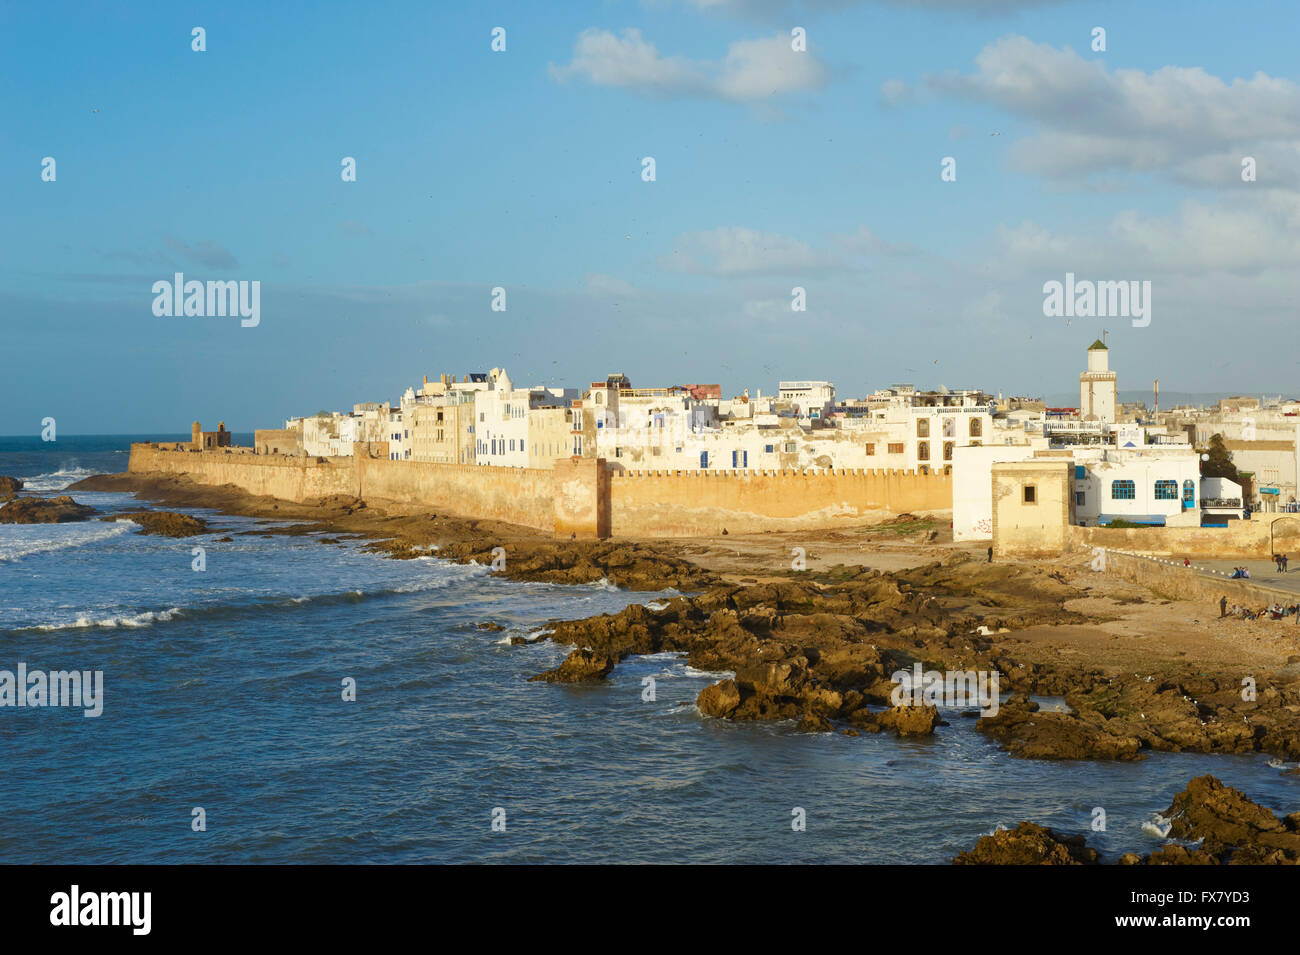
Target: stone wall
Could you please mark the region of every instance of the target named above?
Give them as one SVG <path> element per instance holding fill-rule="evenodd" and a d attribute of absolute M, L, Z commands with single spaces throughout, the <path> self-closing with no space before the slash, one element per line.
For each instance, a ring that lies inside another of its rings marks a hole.
<path fill-rule="evenodd" d="M 1074 549 L 1091 549 L 1096 547 L 1162 556 L 1216 559 L 1266 559 L 1277 553 L 1300 556 L 1300 516 L 1257 514 L 1249 521 L 1229 521 L 1226 527 L 1142 528 L 1070 527 L 1068 537 Z"/>
<path fill-rule="evenodd" d="M 1220 598 L 1227 596 L 1229 606 L 1237 604 L 1255 609 L 1274 604 L 1290 605 L 1300 600 L 1295 593 L 1259 585 L 1252 582 L 1208 575 L 1195 566 L 1186 568 L 1181 561 L 1166 560 L 1107 550 L 1093 561 L 1095 567 L 1143 586 L 1169 599 L 1187 599 L 1202 602 L 1206 605 L 1206 612 L 1218 617 Z"/>
<path fill-rule="evenodd" d="M 201 484 L 231 485 L 248 492 L 302 503 L 337 494 L 440 510 L 463 517 L 504 521 L 554 533 L 557 537 L 681 537 L 787 529 L 818 529 L 877 522 L 901 513 L 930 514 L 946 512 L 951 508 L 951 480 L 949 476 L 908 471 L 842 470 L 807 473 L 787 471 L 751 472 L 720 471 L 615 473 L 598 459 L 560 459 L 554 468 L 508 468 L 399 461 L 363 454 L 333 458 L 251 453 L 251 449 L 211 452 L 171 451 L 151 445 L 132 445 L 130 471 L 185 474 Z"/>
<path fill-rule="evenodd" d="M 724 527 L 729 533 L 828 528 L 878 522 L 901 513 L 927 514 L 950 511 L 953 502 L 951 476 L 898 470 L 830 469 L 816 472 L 711 470 L 671 472 L 614 472 L 610 478 L 610 526 L 614 537 L 684 537 L 720 534 Z"/>

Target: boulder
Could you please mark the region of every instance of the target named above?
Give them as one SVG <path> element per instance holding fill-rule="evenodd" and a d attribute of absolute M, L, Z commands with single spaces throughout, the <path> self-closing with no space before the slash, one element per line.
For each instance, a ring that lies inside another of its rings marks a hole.
<path fill-rule="evenodd" d="M 0 508 L 0 523 L 22 524 L 66 523 L 85 520 L 97 512 L 94 508 L 79 504 L 66 494 L 52 498 L 36 498 L 30 497 L 14 498 Z"/>
<path fill-rule="evenodd" d="M 1086 846 L 1083 835 L 1065 836 L 1028 821 L 1019 824 L 1015 829 L 1001 830 L 979 839 L 972 850 L 959 854 L 952 862 L 958 865 L 1092 865 L 1100 863 L 1100 857 L 1096 850 Z"/>

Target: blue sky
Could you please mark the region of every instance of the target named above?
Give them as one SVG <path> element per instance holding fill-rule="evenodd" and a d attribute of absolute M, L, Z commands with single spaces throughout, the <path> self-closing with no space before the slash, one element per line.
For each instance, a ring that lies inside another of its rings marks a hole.
<path fill-rule="evenodd" d="M 63 433 L 183 431 L 194 418 L 243 430 L 358 401 L 393 399 L 422 376 L 506 367 L 516 382 L 578 386 L 620 370 L 641 386 L 720 381 L 728 394 L 790 378 L 830 378 L 848 396 L 899 381 L 1025 394 L 1063 394 L 1074 389 L 1086 346 L 1106 327 L 1122 389 L 1264 392 L 1296 392 L 1300 242 L 1300 88 L 1297 84 L 1298 3 L 1076 3 L 1047 0 L 609 0 L 561 5 L 401 3 L 17 4 L 0 5 L 0 277 L 4 361 L 0 433 L 33 434 L 52 415 Z M 1043 316 L 1043 284 L 1072 271 L 1091 280 L 1151 280 L 1152 323 Z M 182 270 L 187 279 L 259 280 L 261 324 L 243 329 L 236 318 L 155 317 L 151 285 Z M 807 312 L 790 310 L 792 287 L 807 289 Z M 1241 181 L 1241 157 L 1256 158 L 1257 181 Z M 356 157 L 357 182 L 340 179 L 344 156 Z M 507 311 L 490 310 L 494 286 L 506 288 Z M 790 50 L 792 28 L 806 30 L 807 52 Z M 506 28 L 506 52 L 491 51 L 491 30 Z M 957 181 L 941 182 L 940 162 L 954 157 Z M 206 52 L 190 49 L 194 26 L 206 29 Z M 656 181 L 641 180 L 644 156 L 655 157 Z M 1090 49 L 1096 26 L 1106 29 L 1106 52 Z M 56 181 L 40 178 L 45 156 L 56 159 Z"/>

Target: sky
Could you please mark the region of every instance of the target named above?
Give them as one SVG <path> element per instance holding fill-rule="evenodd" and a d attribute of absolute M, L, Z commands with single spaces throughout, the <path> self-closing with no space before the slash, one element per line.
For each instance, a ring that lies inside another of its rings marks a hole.
<path fill-rule="evenodd" d="M 1075 393 L 1087 346 L 1104 331 L 1121 389 L 1296 394 L 1300 284 L 1300 4 L 998 0 L 610 0 L 539 3 L 221 3 L 0 3 L 0 434 L 37 434 L 49 416 L 63 433 L 183 433 L 194 419 L 243 431 L 362 401 L 394 400 L 423 377 L 507 368 L 514 383 L 578 387 L 621 371 L 638 387 L 717 381 L 726 394 L 775 390 L 780 379 L 830 379 L 844 398 L 900 382 L 1033 396 Z M 260 282 L 259 323 L 248 328 L 235 316 L 155 315 L 155 282 L 184 280 Z M 1147 318 L 1046 315 L 1044 283 L 1076 280 L 1151 282 Z"/>

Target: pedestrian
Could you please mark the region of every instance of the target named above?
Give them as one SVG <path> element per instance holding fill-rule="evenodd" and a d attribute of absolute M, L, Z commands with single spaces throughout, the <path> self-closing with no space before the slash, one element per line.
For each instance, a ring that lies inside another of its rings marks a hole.
<path fill-rule="evenodd" d="M 987 562 L 991 563 L 993 558 L 993 548 L 991 545 L 987 550 Z"/>
<path fill-rule="evenodd" d="M 1190 559 L 1185 557 L 1184 564 L 1185 567 L 1189 567 L 1191 566 L 1190 561 Z"/>
<path fill-rule="evenodd" d="M 1227 599 L 1226 595 L 1221 597 L 1220 602 L 1220 607 L 1221 611 L 1220 616 L 1222 618 L 1226 616 L 1227 612 Z"/>
<path fill-rule="evenodd" d="M 1281 554 L 1281 569 L 1283 574 L 1287 573 L 1288 567 L 1288 558 L 1286 554 Z"/>

